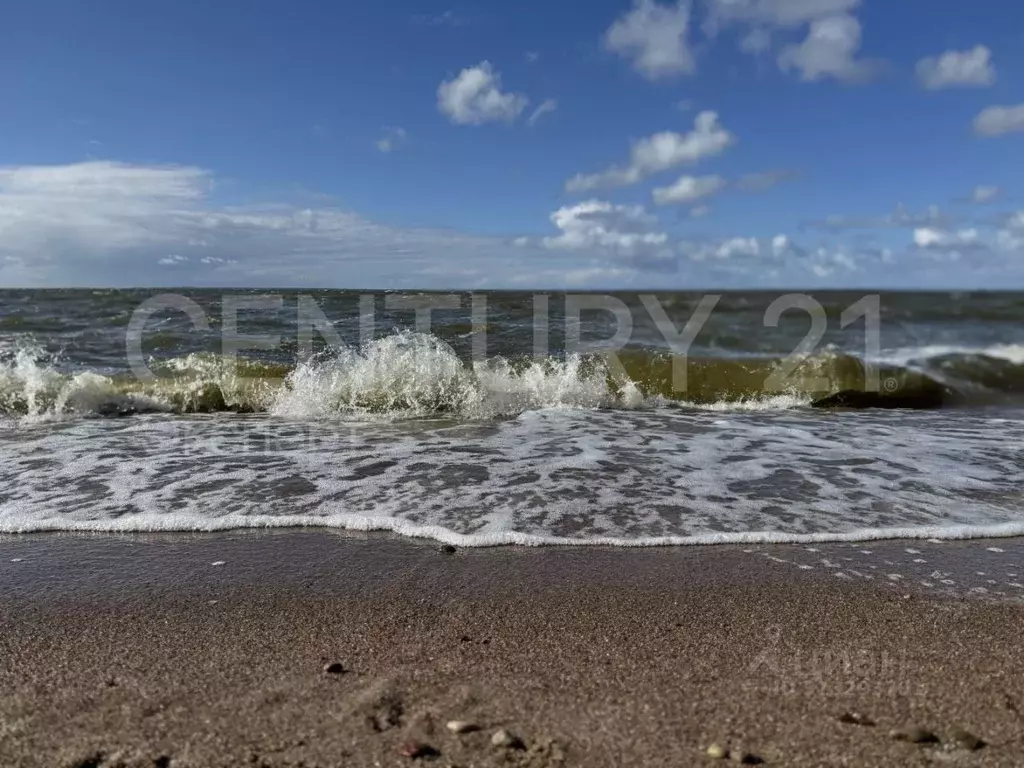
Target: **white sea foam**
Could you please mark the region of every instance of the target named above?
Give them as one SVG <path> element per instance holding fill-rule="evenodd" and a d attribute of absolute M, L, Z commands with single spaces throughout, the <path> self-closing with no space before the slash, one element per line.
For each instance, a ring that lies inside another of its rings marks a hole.
<path fill-rule="evenodd" d="M 961 356 L 983 356 L 1006 361 L 1016 365 L 1024 365 L 1024 344 L 995 344 L 984 346 L 938 345 L 929 345 L 910 347 L 903 347 L 882 352 L 875 362 L 897 365 L 907 365 L 911 363 L 919 363 L 937 358 L 956 355 Z"/>
<path fill-rule="evenodd" d="M 498 422 L 300 423 L 268 417 L 188 418 L 155 415 L 126 421 L 69 422 L 0 432 L 0 531 L 203 531 L 253 527 L 319 527 L 389 531 L 466 546 L 509 544 L 642 546 L 727 543 L 859 541 L 887 538 L 939 539 L 1024 535 L 1023 423 L 938 415 L 836 414 L 828 418 L 797 411 L 736 413 L 724 420 L 693 411 L 601 411 L 547 408 Z"/>

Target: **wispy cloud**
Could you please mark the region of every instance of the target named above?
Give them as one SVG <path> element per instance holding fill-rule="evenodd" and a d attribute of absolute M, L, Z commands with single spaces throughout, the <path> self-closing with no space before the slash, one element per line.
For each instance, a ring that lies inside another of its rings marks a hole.
<path fill-rule="evenodd" d="M 558 101 L 550 97 L 540 104 L 533 112 L 528 119 L 527 122 L 529 126 L 533 127 L 543 115 L 553 112 L 558 108 Z"/>

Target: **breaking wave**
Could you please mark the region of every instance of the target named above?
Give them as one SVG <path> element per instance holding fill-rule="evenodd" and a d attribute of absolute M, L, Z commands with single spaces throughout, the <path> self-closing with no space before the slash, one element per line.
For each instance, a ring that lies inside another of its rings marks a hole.
<path fill-rule="evenodd" d="M 448 344 L 431 335 L 402 332 L 373 341 L 361 349 L 345 348 L 291 367 L 247 359 L 232 360 L 205 352 L 149 363 L 156 379 L 145 383 L 132 376 L 86 371 L 70 373 L 36 347 L 0 351 L 0 416 L 45 419 L 72 416 L 118 416 L 149 412 L 191 413 L 262 412 L 295 419 L 326 419 L 347 416 L 391 418 L 438 416 L 484 419 L 555 407 L 602 409 L 677 406 L 716 410 L 773 410 L 805 406 L 929 408 L 1010 402 L 1024 397 L 1024 345 L 999 345 L 983 348 L 929 347 L 891 351 L 869 366 L 859 357 L 833 350 L 790 362 L 780 357 L 747 358 L 709 357 L 674 358 L 663 351 L 630 348 L 612 357 L 597 355 L 510 359 L 498 357 L 475 363 L 464 362 Z"/>

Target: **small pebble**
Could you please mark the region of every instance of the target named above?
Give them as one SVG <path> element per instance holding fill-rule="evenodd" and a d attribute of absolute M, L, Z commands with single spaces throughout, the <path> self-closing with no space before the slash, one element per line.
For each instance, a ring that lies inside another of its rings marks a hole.
<path fill-rule="evenodd" d="M 839 722 L 846 724 L 851 724 L 863 726 L 874 726 L 875 722 L 868 717 L 860 713 L 854 712 L 845 712 L 837 718 Z"/>
<path fill-rule="evenodd" d="M 443 544 L 439 549 L 440 552 L 444 554 L 453 554 L 457 552 L 457 548 L 455 546 L 448 544 Z"/>
<path fill-rule="evenodd" d="M 935 734 L 925 729 L 915 727 L 907 730 L 895 730 L 890 732 L 890 737 L 894 739 L 917 744 L 933 744 L 939 741 Z"/>
<path fill-rule="evenodd" d="M 457 734 L 462 734 L 472 732 L 479 730 L 479 727 L 474 723 L 467 721 L 453 720 L 446 723 L 446 728 L 450 731 Z"/>
<path fill-rule="evenodd" d="M 981 739 L 969 732 L 959 727 L 954 727 L 950 732 L 949 737 L 949 741 L 954 747 L 971 751 L 975 751 L 985 746 L 985 742 Z"/>
<path fill-rule="evenodd" d="M 325 665 L 323 669 L 325 674 L 334 675 L 344 674 L 346 670 L 341 662 L 334 662 Z"/>
<path fill-rule="evenodd" d="M 211 563 L 211 565 L 217 567 L 225 565 L 225 561 L 215 561 Z"/>
<path fill-rule="evenodd" d="M 718 744 L 711 744 L 706 750 L 706 754 L 710 757 L 716 759 L 723 759 L 727 757 L 729 753 L 725 748 Z"/>
<path fill-rule="evenodd" d="M 401 743 L 398 748 L 399 754 L 409 758 L 415 759 L 427 757 L 433 757 L 440 754 L 436 749 L 429 745 L 415 740 L 411 740 Z"/>
<path fill-rule="evenodd" d="M 762 762 L 759 757 L 750 753 L 738 750 L 734 750 L 730 752 L 730 757 L 733 762 L 748 765 L 760 764 Z"/>
<path fill-rule="evenodd" d="M 493 746 L 501 748 L 512 748 L 521 749 L 524 743 L 517 737 L 505 729 L 500 729 L 491 736 L 491 742 Z"/>

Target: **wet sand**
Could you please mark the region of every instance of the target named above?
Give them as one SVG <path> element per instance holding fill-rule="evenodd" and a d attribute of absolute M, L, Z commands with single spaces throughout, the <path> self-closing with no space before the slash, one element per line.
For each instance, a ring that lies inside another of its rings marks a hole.
<path fill-rule="evenodd" d="M 1024 765 L 1024 587 L 1018 588 L 1024 545 L 1020 540 L 624 550 L 507 548 L 444 553 L 430 543 L 309 531 L 128 537 L 39 535 L 0 537 L 0 765 L 7 766 L 588 766 L 687 766 L 717 763 L 703 752 L 712 742 L 775 766 Z M 890 730 L 914 727 L 935 732 L 939 744 L 915 744 L 890 738 Z M 952 743 L 959 727 L 987 742 L 979 750 Z M 523 744 L 494 747 L 491 736 L 504 727 Z M 480 731 L 454 735 L 445 726 L 451 719 L 472 722 Z"/>

